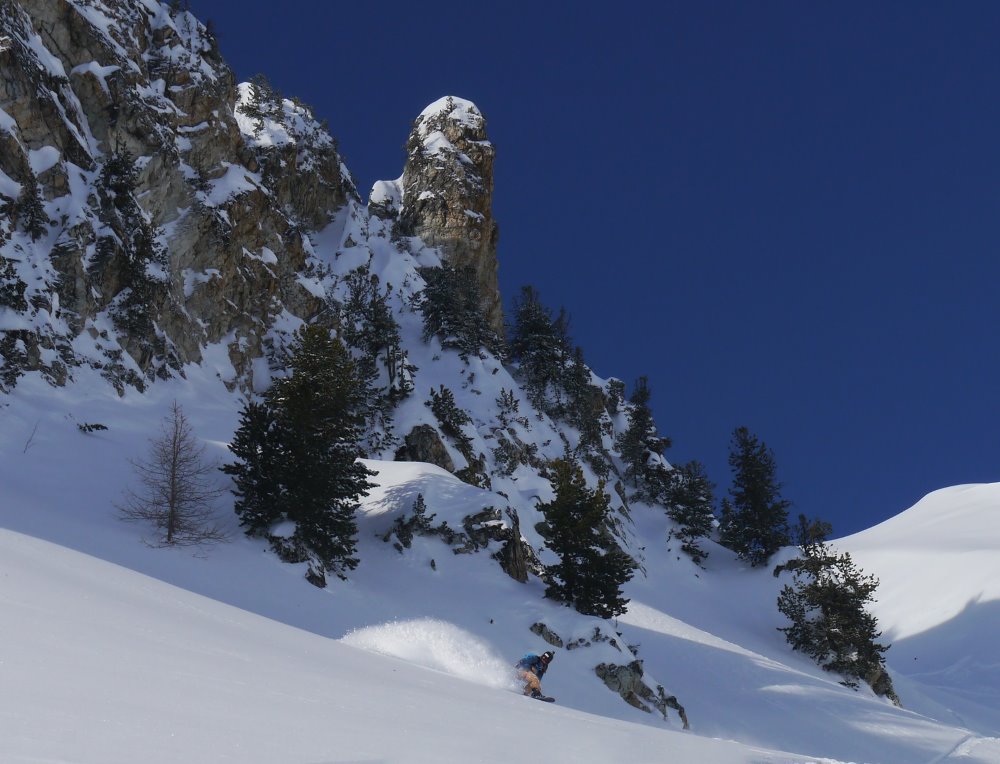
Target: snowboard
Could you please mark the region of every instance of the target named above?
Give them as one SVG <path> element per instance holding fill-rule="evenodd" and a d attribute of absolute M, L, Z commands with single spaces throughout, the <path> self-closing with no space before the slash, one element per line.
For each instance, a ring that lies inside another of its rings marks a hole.
<path fill-rule="evenodd" d="M 537 700 L 550 703 L 555 701 L 556 698 L 542 695 L 536 696 L 528 696 Z"/>

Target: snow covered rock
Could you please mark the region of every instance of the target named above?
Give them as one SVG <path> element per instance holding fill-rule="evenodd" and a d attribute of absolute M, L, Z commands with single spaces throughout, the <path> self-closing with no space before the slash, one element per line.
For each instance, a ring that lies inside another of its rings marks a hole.
<path fill-rule="evenodd" d="M 403 446 L 396 452 L 396 461 L 409 461 L 430 463 L 440 467 L 451 473 L 455 473 L 455 465 L 448 451 L 437 430 L 431 425 L 424 424 L 415 426 L 405 437 Z"/>
<path fill-rule="evenodd" d="M 595 672 L 608 688 L 616 692 L 629 704 L 648 713 L 652 711 L 650 706 L 656 708 L 667 720 L 667 708 L 676 709 L 686 730 L 689 726 L 686 713 L 675 697 L 666 695 L 663 687 L 658 685 L 655 693 L 643 680 L 643 671 L 641 661 L 635 660 L 625 665 L 601 663 L 595 667 Z"/>
<path fill-rule="evenodd" d="M 495 149 L 487 138 L 485 118 L 471 101 L 451 96 L 438 100 L 423 110 L 416 120 L 406 144 L 408 157 L 400 183 L 402 195 L 397 228 L 402 235 L 420 237 L 427 245 L 440 248 L 447 262 L 456 267 L 471 267 L 477 275 L 484 313 L 495 330 L 503 333 L 502 303 L 498 285 L 496 251 L 499 232 L 492 214 L 493 168 Z M 377 190 L 384 209 L 392 200 L 387 188 L 379 186 Z"/>
<path fill-rule="evenodd" d="M 42 211 L 29 228 L 15 215 L 0 221 L 0 265 L 7 285 L 24 283 L 23 292 L 0 312 L 0 329 L 4 330 L 3 383 L 8 389 L 24 371 L 41 370 L 52 383 L 63 384 L 81 364 L 99 369 L 116 388 L 141 387 L 150 379 L 181 374 L 185 364 L 201 362 L 207 345 L 224 342 L 228 350 L 227 384 L 251 387 L 253 359 L 273 354 L 281 344 L 277 323 L 314 318 L 327 308 L 323 287 L 308 272 L 319 268 L 309 236 L 326 227 L 357 193 L 332 139 L 304 105 L 268 92 L 268 117 L 261 132 L 241 112 L 250 84 L 238 88 L 209 31 L 190 13 L 160 3 L 131 0 L 14 0 L 0 5 L 0 65 L 0 206 L 18 210 L 27 185 L 36 183 Z M 117 172 L 110 189 L 108 168 L 120 160 L 128 168 Z"/>

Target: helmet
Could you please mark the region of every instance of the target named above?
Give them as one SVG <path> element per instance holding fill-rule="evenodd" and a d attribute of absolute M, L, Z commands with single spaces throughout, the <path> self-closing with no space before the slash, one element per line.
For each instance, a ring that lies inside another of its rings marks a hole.
<path fill-rule="evenodd" d="M 541 657 L 547 661 L 551 661 L 554 657 L 554 653 L 551 651 L 547 651 L 543 653 Z"/>

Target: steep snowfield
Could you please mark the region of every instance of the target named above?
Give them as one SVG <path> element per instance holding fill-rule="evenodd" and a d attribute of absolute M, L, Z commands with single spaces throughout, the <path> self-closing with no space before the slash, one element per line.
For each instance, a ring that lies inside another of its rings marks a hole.
<path fill-rule="evenodd" d="M 534 756 L 553 761 L 659 761 L 666 750 L 682 760 L 739 764 L 752 761 L 793 762 L 801 759 L 600 718 L 537 703 L 516 694 L 364 651 L 213 601 L 106 562 L 9 531 L 0 531 L 0 597 L 5 615 L 0 640 L 5 691 L 0 702 L 0 758 L 5 762 L 149 763 L 206 762 L 252 763 L 362 761 L 435 762 L 505 762 L 518 759 L 530 745 Z M 418 624 L 407 640 L 432 642 L 442 636 L 432 627 Z"/>
<path fill-rule="evenodd" d="M 908 705 L 935 714 L 942 702 L 949 711 L 940 718 L 953 718 L 957 723 L 988 735 L 1000 731 L 1000 654 L 997 647 L 1000 618 L 1000 484 L 956 486 L 931 493 L 906 512 L 865 531 L 837 542 L 863 567 L 875 573 L 880 580 L 877 603 L 872 607 L 884 630 L 883 639 L 892 644 L 890 665 L 902 679 L 896 683 L 900 692 L 911 699 Z"/>
<path fill-rule="evenodd" d="M 505 668 L 524 652 L 547 647 L 527 627 L 541 620 L 567 640 L 592 636 L 595 625 L 611 636 L 615 625 L 582 616 L 543 599 L 541 582 L 516 583 L 485 553 L 457 555 L 437 538 L 419 538 L 402 554 L 380 538 L 421 492 L 431 513 L 453 525 L 483 505 L 503 506 L 503 497 L 466 485 L 435 466 L 371 461 L 381 474 L 359 520 L 359 569 L 347 580 L 320 591 L 236 528 L 226 498 L 219 513 L 233 532 L 231 542 L 205 550 L 150 548 L 142 543 L 143 527 L 118 521 L 113 505 L 133 478 L 127 458 L 141 455 L 171 401 L 179 400 L 197 432 L 221 459 L 236 421 L 237 399 L 205 371 L 190 368 L 187 380 L 154 385 L 146 394 L 118 398 L 97 378 L 57 391 L 29 376 L 0 408 L 0 552 L 0 650 L 6 689 L 0 699 L 0 760 L 85 762 L 510 761 L 523 756 L 526 745 L 550 761 L 844 762 L 1000 762 L 995 684 L 987 680 L 995 622 L 943 604 L 991 597 L 989 570 L 975 567 L 976 549 L 997 547 L 983 531 L 999 491 L 993 486 L 953 490 L 928 497 L 955 530 L 951 536 L 924 518 L 923 504 L 880 527 L 838 543 L 883 580 L 878 611 L 888 637 L 899 640 L 888 655 L 906 710 L 844 687 L 783 644 L 774 600 L 782 582 L 766 571 L 743 571 L 725 551 L 713 546 L 704 571 L 666 544 L 667 522 L 660 514 L 634 507 L 636 543 L 645 548 L 645 571 L 628 586 L 633 606 L 616 624 L 626 643 L 637 646 L 651 684 L 660 683 L 686 707 L 692 730 L 683 734 L 674 711 L 667 720 L 632 709 L 594 677 L 594 664 L 629 660 L 607 642 L 558 654 L 543 686 L 558 705 L 532 703 L 513 692 Z M 901 585 L 939 559 L 945 566 L 899 600 Z M 932 629 L 914 620 L 932 606 L 940 614 Z M 76 427 L 80 422 L 104 423 L 109 430 L 87 435 Z M 910 662 L 938 670 L 909 670 Z"/>

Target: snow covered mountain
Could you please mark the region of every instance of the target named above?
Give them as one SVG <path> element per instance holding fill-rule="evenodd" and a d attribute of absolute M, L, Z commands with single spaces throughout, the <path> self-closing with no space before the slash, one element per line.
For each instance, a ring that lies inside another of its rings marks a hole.
<path fill-rule="evenodd" d="M 879 541 L 883 526 L 838 542 L 883 579 L 877 612 L 892 646 L 887 659 L 905 708 L 843 686 L 784 644 L 774 603 L 779 583 L 767 570 L 749 571 L 713 544 L 704 570 L 666 549 L 667 518 L 639 512 L 633 533 L 647 545 L 646 573 L 626 585 L 630 610 L 615 623 L 581 616 L 542 597 L 541 582 L 516 583 L 486 553 L 457 555 L 442 539 L 417 537 L 403 554 L 381 538 L 419 492 L 438 517 L 459 525 L 471 508 L 503 499 L 428 464 L 377 462 L 379 487 L 365 500 L 360 520 L 360 565 L 348 580 L 319 589 L 304 583 L 301 568 L 282 563 L 259 541 L 244 538 L 230 519 L 231 542 L 202 550 L 146 547 L 139 527 L 119 521 L 114 506 L 133 477 L 127 458 L 142 451 L 170 401 L 179 400 L 204 438 L 221 455 L 235 421 L 232 395 L 212 374 L 193 366 L 186 380 L 165 381 L 119 398 L 97 374 L 59 391 L 30 375 L 7 400 L 0 429 L 2 510 L 0 598 L 7 614 L 0 638 L 8 690 L 0 704 L 0 759 L 17 762 L 51 759 L 79 762 L 179 761 L 508 761 L 527 735 L 540 754 L 554 761 L 843 762 L 996 762 L 1000 756 L 990 601 L 997 562 L 975 551 L 996 541 L 997 486 L 947 489 L 890 521 L 896 527 Z M 686 733 L 672 709 L 666 719 L 630 707 L 594 677 L 595 664 L 622 662 L 620 650 L 594 638 L 595 631 L 636 648 L 649 684 L 660 683 L 684 705 L 692 728 Z M 580 640 L 591 645 L 558 653 L 543 686 L 559 701 L 552 707 L 519 697 L 507 668 L 522 652 L 549 647 L 530 627 L 542 621 L 568 644 Z M 76 427 L 82 416 L 108 424 L 109 430 L 85 435 Z M 948 560 L 966 553 L 977 568 L 965 577 Z"/>
<path fill-rule="evenodd" d="M 892 648 L 887 660 L 904 707 L 844 686 L 786 645 L 775 603 L 781 584 L 768 570 L 747 570 L 730 552 L 706 540 L 703 567 L 680 551 L 672 520 L 630 492 L 620 442 L 633 412 L 616 380 L 599 378 L 576 356 L 566 358 L 585 416 L 560 397 L 566 390 L 528 389 L 526 371 L 489 344 L 471 349 L 447 334 L 427 335 L 419 299 L 442 266 L 468 269 L 488 328 L 503 329 L 502 299 L 497 286 L 497 226 L 491 211 L 493 149 L 479 108 L 462 98 L 444 97 L 420 113 L 410 133 L 403 174 L 361 199 L 330 135 L 305 105 L 276 93 L 264 80 L 236 84 L 210 34 L 191 14 L 151 0 L 5 0 L 0 9 L 0 380 L 0 597 L 12 617 L 0 633 L 0 654 L 11 658 L 7 698 L 0 702 L 0 759 L 7 761 L 508 761 L 527 740 L 551 761 L 865 762 L 1000 761 L 993 607 L 1000 526 L 990 520 L 1000 496 L 995 486 L 948 489 L 877 528 L 836 543 L 882 580 L 876 612 Z M 350 306 L 373 295 L 389 309 L 400 341 L 369 353 L 384 399 L 367 422 L 366 447 L 376 483 L 358 510 L 358 570 L 320 590 L 304 582 L 307 565 L 282 563 L 263 540 L 243 536 L 227 493 L 216 509 L 230 542 L 196 550 L 145 545 L 143 527 L 120 521 L 116 507 L 137 479 L 129 459 L 141 458 L 175 400 L 213 456 L 226 460 L 242 402 L 280 376 L 288 338 L 304 322 L 328 326 L 346 336 L 366 320 Z M 590 487 L 604 479 L 612 511 L 609 531 L 641 567 L 625 588 L 629 610 L 613 621 L 586 616 L 546 598 L 538 567 L 554 560 L 541 533 L 539 504 L 554 497 L 545 465 L 568 454 L 578 458 Z M 544 685 L 559 703 L 548 707 L 519 697 L 509 667 L 522 653 L 552 648 L 558 654 Z M 402 538 L 399 526 L 421 496 L 438 532 Z M 468 421 L 445 423 L 429 404 L 445 389 Z"/>

